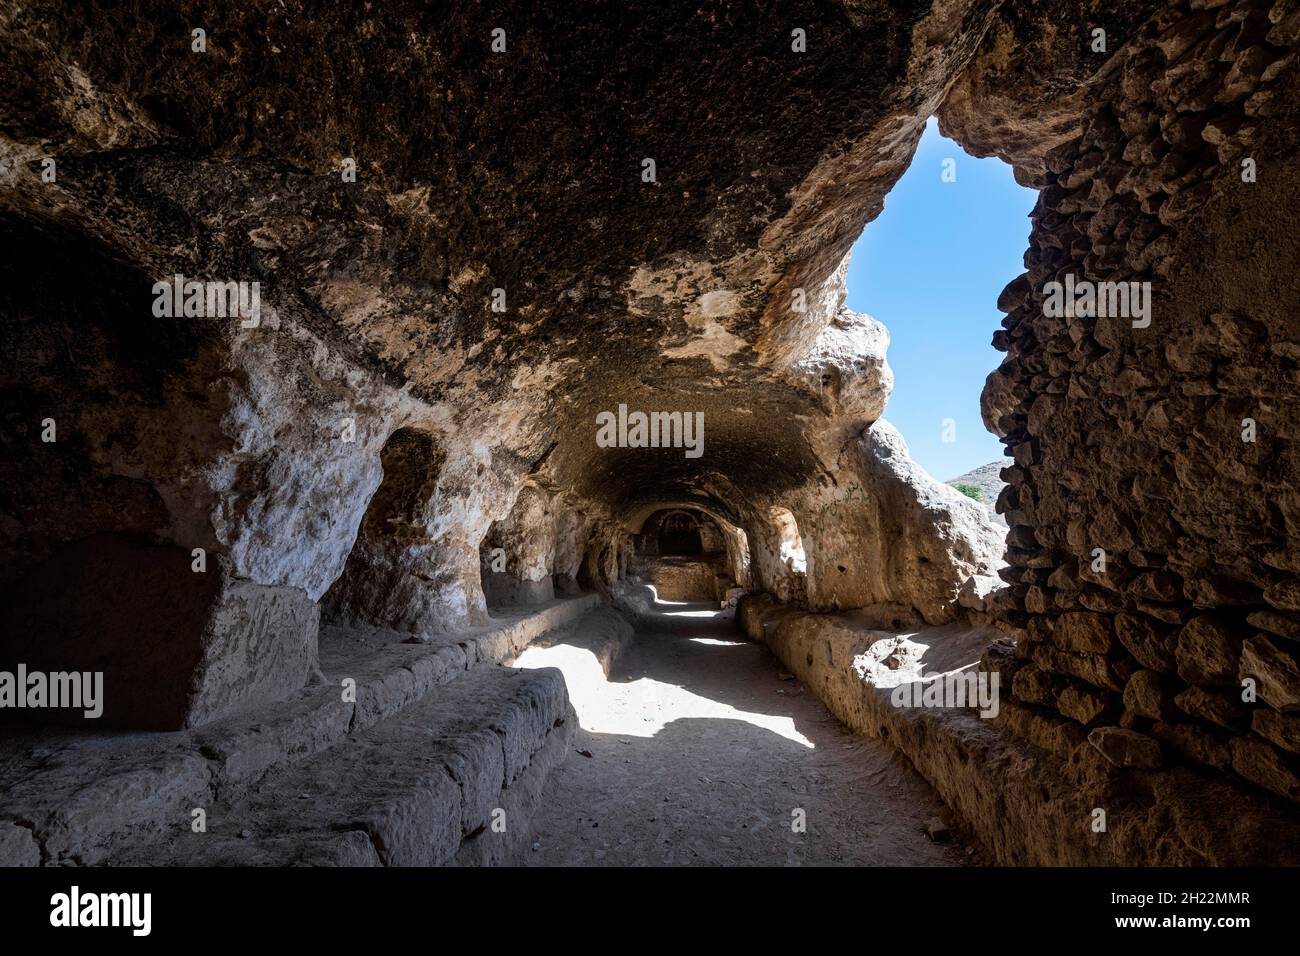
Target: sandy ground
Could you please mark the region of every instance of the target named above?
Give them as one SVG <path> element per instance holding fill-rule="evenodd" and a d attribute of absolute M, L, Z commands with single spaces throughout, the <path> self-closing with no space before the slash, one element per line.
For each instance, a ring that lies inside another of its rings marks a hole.
<path fill-rule="evenodd" d="M 568 759 L 550 774 L 529 850 L 517 862 L 523 865 L 958 865 L 967 859 L 959 843 L 933 843 L 924 830 L 927 821 L 944 816 L 941 804 L 926 783 L 884 744 L 848 733 L 761 645 L 745 641 L 728 618 L 709 605 L 658 606 L 661 614 L 641 627 L 607 679 L 579 630 L 552 647 L 528 649 L 517 666 L 562 668 L 581 726 Z"/>

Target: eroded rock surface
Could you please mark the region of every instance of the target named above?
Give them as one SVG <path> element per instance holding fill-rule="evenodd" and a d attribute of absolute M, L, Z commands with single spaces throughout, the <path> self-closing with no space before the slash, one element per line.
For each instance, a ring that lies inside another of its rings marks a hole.
<path fill-rule="evenodd" d="M 1249 860 L 1264 822 L 1293 816 L 1300 787 L 1300 617 L 1297 269 L 1297 9 L 1291 0 L 843 3 L 778 5 L 621 4 L 575 13 L 555 4 L 442 4 L 328 9 L 260 0 L 234 6 L 148 3 L 111 11 L 38 2 L 0 11 L 0 312 L 7 369 L 0 469 L 0 664 L 106 673 L 105 725 L 162 730 L 230 725 L 311 695 L 337 656 L 405 642 L 430 653 L 419 674 L 378 678 L 356 714 L 383 715 L 440 676 L 472 668 L 476 632 L 565 595 L 608 595 L 648 569 L 644 537 L 663 515 L 682 511 L 710 531 L 708 575 L 722 602 L 747 591 L 794 648 L 850 613 L 854 628 L 996 624 L 1007 638 L 985 657 L 1009 693 L 973 751 L 910 724 L 899 745 L 1003 861 L 1071 861 L 1071 852 L 1019 845 L 976 790 L 1025 748 L 1080 767 L 1090 795 L 1137 778 L 1161 808 L 1085 859 L 1191 861 Z M 971 151 L 1005 158 L 1040 193 L 1024 268 L 1000 296 L 1002 365 L 988 377 L 981 411 L 1012 457 L 997 505 L 1009 528 L 917 466 L 885 418 L 893 380 L 883 326 L 843 307 L 848 250 L 907 165 L 927 117 Z M 258 860 L 448 860 L 465 821 L 416 769 L 398 784 L 413 811 L 451 833 L 440 848 L 412 844 L 357 805 L 344 815 L 370 842 L 260 844 Z M 1196 790 L 1242 807 L 1243 850 L 1228 854 L 1197 809 Z M 1050 309 L 1051 284 L 1110 283 L 1112 311 Z M 870 725 L 858 685 L 835 667 L 821 685 Z M 1058 794 L 1025 784 L 1008 799 L 1023 827 Z M 256 310 L 215 309 L 221 295 L 256 284 Z M 338 728 L 302 714 L 287 723 L 313 740 Z M 167 315 L 171 282 L 208 284 Z M 0 824 L 5 855 L 30 856 L 22 834 Z"/>
<path fill-rule="evenodd" d="M 6 14 L 3 218 L 8 248 L 5 340 L 21 371 L 8 389 L 6 579 L 14 589 L 95 559 L 76 547 L 94 533 L 176 549 L 178 572 L 148 585 L 178 616 L 163 642 L 180 648 L 218 612 L 183 595 L 190 582 L 181 558 L 200 549 L 228 580 L 322 603 L 327 619 L 427 634 L 484 623 L 490 604 L 533 604 L 566 587 L 606 587 L 620 574 L 637 510 L 689 502 L 746 529 L 780 506 L 802 521 L 840 489 L 882 508 L 870 467 L 839 449 L 880 416 L 892 386 L 881 325 L 842 308 L 847 249 L 905 166 L 927 115 L 968 59 L 991 13 L 978 3 L 874 11 L 811 6 L 782 13 L 654 7 L 602 11 L 578 26 L 557 12 L 502 11 L 507 50 L 496 53 L 476 6 L 348 11 L 174 8 L 81 16 L 38 3 Z M 855 555 L 874 531 L 845 519 L 835 572 L 811 555 L 807 593 L 814 606 L 853 606 L 889 597 L 941 616 L 970 560 L 964 555 L 935 588 Z M 595 416 L 619 407 L 703 416 L 702 458 L 675 448 L 598 447 Z M 260 314 L 221 318 L 154 315 L 156 280 L 259 283 Z M 231 691 L 216 675 L 190 683 L 198 646 L 154 669 L 179 687 L 180 699 L 148 717 L 117 711 L 124 723 L 200 722 L 218 711 L 198 703 Z M 41 600 L 8 626 L 59 634 L 45 645 L 52 657 L 90 668 L 99 634 L 40 620 Z M 123 624 L 118 644 L 145 644 L 146 615 Z M 282 688 L 309 678 L 314 662 L 302 658 Z M 813 38 L 814 55 L 791 46 L 795 26 Z M 297 636 L 274 653 L 311 657 Z M 44 420 L 55 421 L 57 441 L 39 441 Z M 105 610 L 87 591 L 87 614 Z M 140 60 L 111 51 L 148 49 Z"/>

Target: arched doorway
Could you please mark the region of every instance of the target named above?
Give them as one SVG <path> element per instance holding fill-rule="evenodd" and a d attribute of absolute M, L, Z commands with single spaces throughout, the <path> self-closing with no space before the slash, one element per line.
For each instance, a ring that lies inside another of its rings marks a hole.
<path fill-rule="evenodd" d="M 322 613 L 325 620 L 339 623 L 362 622 L 406 630 L 405 609 L 411 606 L 410 592 L 420 584 L 416 567 L 422 554 L 430 548 L 428 517 L 444 456 L 431 434 L 415 428 L 401 428 L 389 437 L 380 454 L 383 476 L 363 518 L 343 573 L 322 598 Z"/>
<path fill-rule="evenodd" d="M 660 556 L 696 556 L 704 553 L 704 545 L 701 532 L 701 524 L 698 518 L 684 511 L 674 511 L 665 515 L 659 526 L 658 543 Z"/>

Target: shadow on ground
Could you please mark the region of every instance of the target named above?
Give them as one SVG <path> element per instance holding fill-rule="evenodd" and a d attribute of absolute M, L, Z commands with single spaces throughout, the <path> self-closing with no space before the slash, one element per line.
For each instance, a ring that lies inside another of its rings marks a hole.
<path fill-rule="evenodd" d="M 656 603 L 638 622 L 636 635 L 607 678 L 581 626 L 551 646 L 530 648 L 516 663 L 526 667 L 557 666 L 563 671 L 581 726 L 571 757 L 551 774 L 534 826 L 534 838 L 520 863 L 543 865 L 952 865 L 966 859 L 960 846 L 931 842 L 924 825 L 945 811 L 929 787 L 887 745 L 850 734 L 759 644 L 747 642 L 717 605 Z"/>

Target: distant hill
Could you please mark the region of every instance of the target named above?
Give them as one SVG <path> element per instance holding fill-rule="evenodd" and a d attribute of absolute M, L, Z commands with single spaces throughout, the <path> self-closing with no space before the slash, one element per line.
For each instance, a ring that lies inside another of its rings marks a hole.
<path fill-rule="evenodd" d="M 987 507 L 994 522 L 1005 527 L 1007 523 L 1003 517 L 994 511 L 994 506 L 1001 491 L 1006 483 L 1000 478 L 1000 471 L 1008 463 L 1000 460 L 979 467 L 945 482 L 951 486 L 964 485 L 974 486 L 980 490 L 983 504 Z"/>

